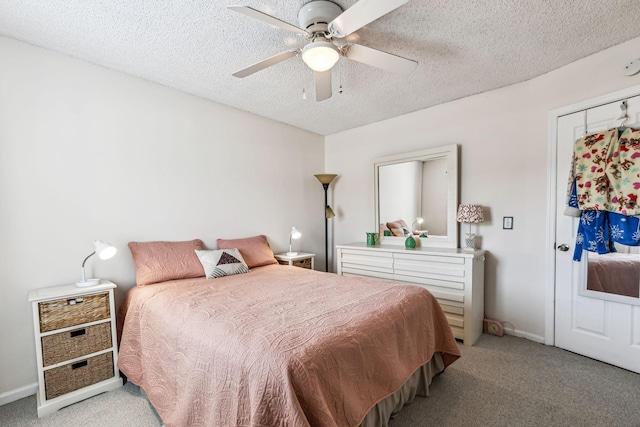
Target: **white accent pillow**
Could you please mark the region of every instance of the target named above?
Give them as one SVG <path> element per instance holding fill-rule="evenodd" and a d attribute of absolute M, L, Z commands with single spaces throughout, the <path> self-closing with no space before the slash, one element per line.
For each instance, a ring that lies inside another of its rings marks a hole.
<path fill-rule="evenodd" d="M 230 275 L 249 273 L 250 271 L 238 249 L 232 248 L 233 249 L 211 250 L 195 250 L 199 260 L 204 269 L 207 279 L 212 279 Z"/>

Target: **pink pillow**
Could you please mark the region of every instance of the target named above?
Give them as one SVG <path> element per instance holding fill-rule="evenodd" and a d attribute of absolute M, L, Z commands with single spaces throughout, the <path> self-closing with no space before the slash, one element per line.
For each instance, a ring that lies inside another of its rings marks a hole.
<path fill-rule="evenodd" d="M 217 244 L 219 249 L 231 249 L 236 248 L 239 250 L 247 265 L 250 269 L 256 267 L 272 264 L 277 264 L 278 262 L 275 258 L 272 250 L 270 247 L 266 236 L 262 235 L 239 239 L 218 239 Z"/>
<path fill-rule="evenodd" d="M 136 285 L 141 286 L 171 280 L 206 276 L 195 250 L 204 250 L 204 243 L 199 239 L 194 240 L 174 242 L 164 241 L 142 242 L 129 242 L 128 245 L 132 254 L 136 269 Z"/>

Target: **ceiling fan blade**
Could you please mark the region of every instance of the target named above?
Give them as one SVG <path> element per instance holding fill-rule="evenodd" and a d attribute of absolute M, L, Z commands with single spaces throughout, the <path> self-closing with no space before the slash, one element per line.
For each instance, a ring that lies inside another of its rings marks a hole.
<path fill-rule="evenodd" d="M 317 102 L 325 100 L 331 98 L 332 94 L 331 73 L 331 69 L 326 71 L 320 72 L 314 71 L 315 90 L 316 98 Z"/>
<path fill-rule="evenodd" d="M 307 31 L 279 19 L 250 7 L 246 6 L 227 6 L 228 9 L 238 12 L 267 23 L 271 25 L 297 34 L 308 35 Z"/>
<path fill-rule="evenodd" d="M 298 50 L 289 50 L 291 51 L 286 51 L 266 59 L 236 72 L 232 74 L 234 77 L 243 78 L 276 64 L 284 61 L 298 54 Z"/>
<path fill-rule="evenodd" d="M 412 60 L 357 44 L 350 44 L 344 55 L 349 59 L 353 60 L 378 68 L 388 71 L 400 74 L 409 74 L 417 67 L 418 63 Z"/>
<path fill-rule="evenodd" d="M 333 37 L 345 37 L 386 14 L 394 10 L 408 2 L 408 0 L 360 0 L 337 17 L 333 21 L 329 23 L 328 29 Z"/>

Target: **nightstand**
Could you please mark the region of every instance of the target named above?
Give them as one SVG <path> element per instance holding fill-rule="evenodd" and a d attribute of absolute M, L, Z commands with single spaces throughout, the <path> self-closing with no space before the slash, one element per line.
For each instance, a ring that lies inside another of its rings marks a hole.
<path fill-rule="evenodd" d="M 298 252 L 296 255 L 289 255 L 286 253 L 276 254 L 275 257 L 278 260 L 279 264 L 295 266 L 314 270 L 314 260 L 315 254 Z"/>
<path fill-rule="evenodd" d="M 98 285 L 79 289 L 75 284 L 38 289 L 29 292 L 28 299 L 32 303 L 38 376 L 37 411 L 39 417 L 49 414 L 61 408 L 104 392 L 114 390 L 122 386 L 122 381 L 117 366 L 117 350 L 114 299 L 114 283 L 102 280 Z"/>

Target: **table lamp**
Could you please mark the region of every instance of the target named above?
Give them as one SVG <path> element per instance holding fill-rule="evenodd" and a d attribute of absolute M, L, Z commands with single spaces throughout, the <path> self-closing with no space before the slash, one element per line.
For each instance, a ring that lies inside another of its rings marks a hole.
<path fill-rule="evenodd" d="M 456 218 L 457 222 L 465 223 L 469 223 L 469 233 L 465 233 L 465 251 L 471 251 L 475 250 L 475 234 L 471 232 L 471 224 L 483 222 L 483 210 L 481 205 L 471 204 L 460 204 L 458 209 Z"/>
<path fill-rule="evenodd" d="M 85 274 L 85 264 L 90 257 L 97 254 L 99 258 L 104 260 L 109 259 L 113 257 L 117 251 L 115 247 L 108 243 L 99 240 L 94 241 L 95 251 L 88 255 L 84 260 L 82 264 L 82 280 L 76 282 L 76 287 L 87 287 L 96 285 L 101 281 L 98 278 L 86 279 Z"/>
<path fill-rule="evenodd" d="M 294 226 L 293 226 L 290 233 L 290 249 L 288 253 L 287 251 L 287 255 L 292 256 L 294 256 L 298 254 L 297 252 L 293 252 L 292 249 L 292 240 L 295 239 L 299 239 L 302 235 L 300 231 Z"/>

